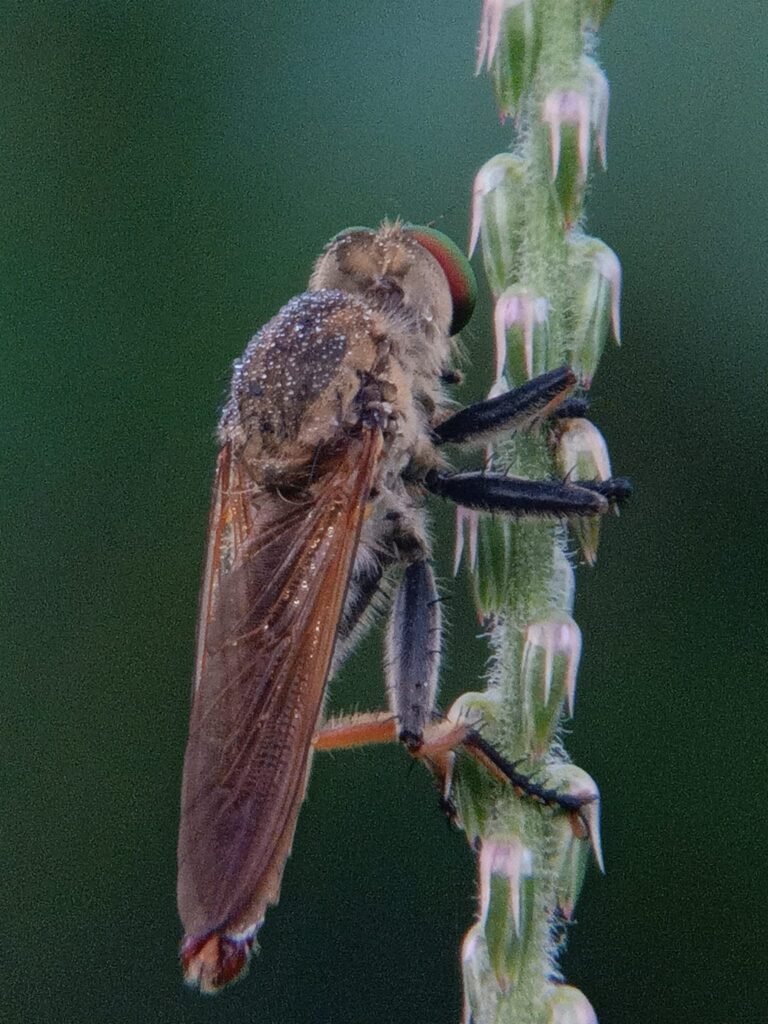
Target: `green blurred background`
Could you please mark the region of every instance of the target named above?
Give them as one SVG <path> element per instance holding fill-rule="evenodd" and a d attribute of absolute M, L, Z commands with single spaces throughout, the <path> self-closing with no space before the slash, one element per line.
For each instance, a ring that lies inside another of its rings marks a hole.
<path fill-rule="evenodd" d="M 0 316 L 2 320 L 2 681 L 2 1020 L 12 1022 L 249 1022 L 311 1024 L 459 1021 L 457 949 L 474 911 L 473 863 L 461 836 L 445 827 L 429 779 L 394 748 L 318 758 L 281 899 L 260 934 L 263 950 L 246 981 L 213 1001 L 183 989 L 176 960 L 174 845 L 199 573 L 214 452 L 212 433 L 233 360 L 251 333 L 306 282 L 312 259 L 337 229 L 398 214 L 466 238 L 468 197 L 474 170 L 510 140 L 496 119 L 488 82 L 471 78 L 480 1 L 309 2 L 7 1 L 0 5 Z M 612 82 L 608 173 L 593 184 L 588 227 L 619 251 L 624 267 L 624 349 L 607 351 L 594 388 L 593 415 L 610 442 L 615 468 L 636 481 L 636 496 L 622 518 L 608 522 L 597 569 L 580 571 L 577 615 L 586 637 L 570 751 L 602 784 L 607 877 L 590 874 L 564 965 L 607 1023 L 765 1020 L 765 427 L 766 69 L 768 25 L 764 0 L 620 3 L 603 30 L 602 57 Z M 443 508 L 438 531 L 451 626 L 443 685 L 444 703 L 474 684 L 485 662 L 463 581 L 449 579 L 450 516 Z M 335 707 L 380 706 L 379 641 L 374 635 L 334 687 Z M 486 303 L 469 338 L 475 364 L 461 397 L 483 395 L 491 377 Z"/>

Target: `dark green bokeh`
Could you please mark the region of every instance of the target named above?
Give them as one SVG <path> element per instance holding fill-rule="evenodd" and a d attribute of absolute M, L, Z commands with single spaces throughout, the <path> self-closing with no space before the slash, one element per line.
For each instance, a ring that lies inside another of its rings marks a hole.
<path fill-rule="evenodd" d="M 473 866 L 461 837 L 445 828 L 428 779 L 396 749 L 318 759 L 279 907 L 270 912 L 250 978 L 214 1001 L 182 989 L 175 957 L 174 844 L 198 579 L 214 450 L 212 431 L 232 360 L 253 330 L 304 285 L 313 256 L 337 229 L 398 214 L 463 239 L 474 169 L 509 142 L 495 118 L 488 82 L 470 76 L 480 3 L 392 0 L 386 3 L 40 2 L 4 2 L 0 11 L 0 309 L 3 342 L 3 676 L 6 694 L 2 719 L 3 1019 L 13 1022 L 261 1021 L 270 1024 L 457 1022 L 461 1006 L 456 948 L 473 915 Z M 599 566 L 580 573 L 578 615 L 586 639 L 571 751 L 602 785 L 608 876 L 589 878 L 565 963 L 567 976 L 586 991 L 604 1022 L 762 1021 L 765 902 L 765 460 L 766 18 L 761 0 L 679 4 L 622 0 L 605 27 L 602 55 L 612 82 L 610 174 L 595 181 L 589 226 L 619 252 L 625 269 L 624 350 L 606 353 L 594 390 L 594 414 L 610 442 L 615 468 L 634 477 L 638 495 L 621 519 L 606 524 Z M 463 580 L 449 581 L 450 516 L 443 512 L 438 532 L 451 625 L 443 688 L 445 702 L 475 682 L 484 662 Z M 381 704 L 376 636 L 333 688 L 337 706 Z M 483 394 L 490 364 L 486 305 L 468 338 L 475 363 L 463 397 Z"/>

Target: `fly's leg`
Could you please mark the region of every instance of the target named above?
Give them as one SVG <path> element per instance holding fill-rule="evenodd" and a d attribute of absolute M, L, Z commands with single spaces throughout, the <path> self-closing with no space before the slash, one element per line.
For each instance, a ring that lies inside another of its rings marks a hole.
<path fill-rule="evenodd" d="M 384 570 L 381 560 L 371 560 L 359 566 L 355 565 L 351 578 L 342 616 L 338 628 L 338 640 L 346 641 L 355 631 L 363 619 L 375 596 L 380 591 Z"/>
<path fill-rule="evenodd" d="M 503 757 L 477 730 L 466 723 L 440 719 L 435 710 L 441 651 L 441 610 L 433 572 L 427 559 L 418 558 L 408 564 L 393 599 L 386 639 L 387 654 L 385 668 L 390 708 L 388 712 L 355 714 L 326 723 L 313 738 L 314 750 L 327 750 L 398 741 L 403 742 L 411 755 L 427 764 L 439 780 L 444 805 L 449 806 L 455 751 L 462 749 L 499 780 L 511 785 L 520 794 L 542 804 L 577 814 L 586 802 L 577 797 L 544 787 L 518 770 L 516 765 Z"/>
<path fill-rule="evenodd" d="M 624 478 L 612 478 L 605 481 L 581 481 L 577 484 L 530 480 L 491 473 L 475 472 L 449 474 L 431 470 L 423 482 L 430 492 L 468 508 L 492 513 L 497 512 L 515 517 L 562 518 L 601 515 L 627 498 L 631 492 L 631 484 Z"/>
<path fill-rule="evenodd" d="M 586 418 L 589 412 L 589 400 L 585 397 L 574 397 L 567 398 L 556 407 L 551 414 L 552 419 Z"/>
<path fill-rule="evenodd" d="M 521 796 L 568 813 L 575 831 L 583 833 L 587 820 L 582 810 L 590 801 L 546 787 L 519 771 L 516 764 L 506 759 L 474 728 L 467 723 L 440 719 L 435 710 L 441 651 L 441 609 L 433 572 L 427 558 L 417 557 L 406 566 L 394 597 L 386 637 L 386 676 L 390 710 L 350 715 L 326 723 L 313 737 L 313 748 L 318 751 L 339 749 L 401 741 L 413 757 L 424 762 L 432 771 L 440 785 L 442 806 L 452 815 L 451 788 L 456 751 L 463 750 L 497 779 L 512 786 Z M 369 589 L 376 590 L 372 578 Z"/>
<path fill-rule="evenodd" d="M 452 415 L 433 429 L 433 437 L 436 444 L 486 444 L 498 435 L 521 429 L 533 423 L 559 414 L 565 405 L 569 416 L 585 415 L 587 402 L 580 398 L 571 399 L 567 397 L 577 383 L 577 377 L 569 367 L 564 366 L 543 374 L 500 396 L 473 404 Z"/>
<path fill-rule="evenodd" d="M 531 777 L 517 770 L 517 763 L 507 760 L 473 727 L 466 723 L 433 718 L 423 729 L 420 743 L 407 745 L 411 755 L 427 764 L 439 780 L 443 805 L 449 806 L 455 753 L 461 749 L 484 767 L 489 773 L 503 783 L 511 785 L 519 795 L 543 805 L 559 809 L 568 813 L 581 829 L 588 826 L 582 811 L 592 802 L 592 797 L 584 798 L 543 786 Z M 313 736 L 313 747 L 317 752 L 396 742 L 402 739 L 402 731 L 397 718 L 390 711 L 348 715 L 329 721 Z"/>
<path fill-rule="evenodd" d="M 386 634 L 385 673 L 391 715 L 398 724 L 397 737 L 410 749 L 418 749 L 425 728 L 433 716 L 437 691 L 441 651 L 442 626 L 440 601 L 432 569 L 424 554 L 424 544 L 408 530 L 398 534 L 393 548 L 409 558 L 391 602 L 391 610 Z M 355 566 L 338 631 L 332 673 L 336 671 L 362 628 L 377 593 L 381 592 L 386 572 L 397 562 L 395 557 L 380 554 L 376 560 L 366 559 Z"/>
<path fill-rule="evenodd" d="M 468 508 L 520 517 L 538 517 L 563 518 L 600 515 L 629 496 L 632 487 L 626 479 L 615 478 L 604 481 L 581 481 L 577 484 L 521 479 L 494 473 L 472 472 L 451 474 L 432 469 L 421 482 L 433 493 Z M 433 428 L 434 443 L 476 444 L 490 442 L 495 435 L 520 429 L 547 418 L 574 417 L 584 416 L 588 410 L 586 399 L 568 396 L 578 381 L 570 367 L 564 366 L 543 374 L 500 396 L 466 407 Z"/>
<path fill-rule="evenodd" d="M 432 568 L 426 559 L 419 559 L 408 564 L 393 599 L 386 639 L 385 672 L 390 708 L 398 724 L 398 738 L 411 750 L 417 750 L 421 746 L 424 730 L 432 719 L 436 700 L 441 653 L 442 627 L 441 607 Z"/>
<path fill-rule="evenodd" d="M 382 592 L 386 567 L 383 560 L 370 557 L 355 564 L 350 580 L 343 611 L 337 630 L 337 635 L 330 675 L 335 674 L 365 629 L 371 617 L 369 613 L 374 607 L 375 598 Z"/>
<path fill-rule="evenodd" d="M 314 751 L 327 751 L 353 748 L 363 746 L 398 742 L 398 728 L 396 720 L 390 711 L 379 711 L 350 714 L 331 719 L 323 724 L 313 736 L 312 743 Z"/>

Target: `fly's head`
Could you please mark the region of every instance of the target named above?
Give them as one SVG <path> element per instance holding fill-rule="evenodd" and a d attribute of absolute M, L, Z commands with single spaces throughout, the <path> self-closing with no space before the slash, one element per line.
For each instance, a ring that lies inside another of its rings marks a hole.
<path fill-rule="evenodd" d="M 400 321 L 412 332 L 426 339 L 427 344 L 442 346 L 447 357 L 449 337 L 459 332 L 471 316 L 476 297 L 476 283 L 470 264 L 457 247 L 443 234 L 427 227 L 385 222 L 379 230 L 357 227 L 348 229 L 335 236 L 317 262 L 310 283 L 310 290 L 337 289 L 361 297 L 369 305 Z"/>

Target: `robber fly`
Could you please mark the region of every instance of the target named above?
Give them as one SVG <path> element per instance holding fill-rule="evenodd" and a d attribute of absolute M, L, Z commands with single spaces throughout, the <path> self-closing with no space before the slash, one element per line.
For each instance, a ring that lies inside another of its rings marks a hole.
<path fill-rule="evenodd" d="M 440 606 L 432 567 L 425 500 L 429 491 L 471 508 L 521 515 L 569 516 L 602 514 L 624 494 L 623 481 L 576 485 L 522 480 L 488 473 L 451 473 L 440 449 L 447 443 L 475 443 L 550 415 L 577 383 L 569 368 L 554 371 L 506 394 L 456 412 L 444 388 L 453 379 L 454 337 L 472 314 L 476 288 L 469 263 L 439 231 L 397 223 L 374 230 L 354 228 L 335 236 L 317 261 L 306 292 L 291 300 L 255 335 L 234 367 L 231 394 L 222 414 L 201 601 L 189 737 L 184 768 L 179 849 L 178 901 L 185 934 L 181 954 L 187 982 L 214 992 L 242 974 L 268 905 L 276 903 L 307 783 L 327 682 L 363 630 L 376 594 L 391 594 L 385 670 L 390 711 L 353 726 L 338 743 L 399 737 L 417 757 L 425 751 L 434 717 L 441 644 Z M 487 745 L 468 729 L 451 740 L 488 755 Z M 505 772 L 514 783 L 514 765 Z"/>

